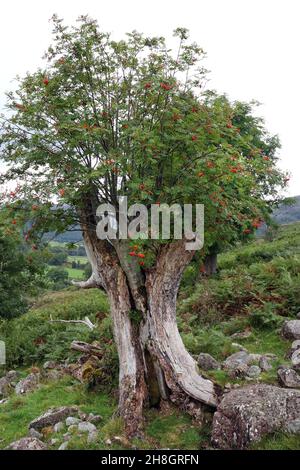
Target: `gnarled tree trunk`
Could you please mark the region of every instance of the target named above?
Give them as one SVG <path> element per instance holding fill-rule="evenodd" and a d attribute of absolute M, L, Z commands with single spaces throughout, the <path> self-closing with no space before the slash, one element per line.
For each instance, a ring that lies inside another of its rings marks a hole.
<path fill-rule="evenodd" d="M 143 409 L 150 404 L 158 405 L 160 401 L 170 401 L 191 414 L 194 418 L 201 419 L 203 405 L 215 407 L 217 403 L 216 392 L 212 381 L 202 378 L 197 369 L 197 364 L 185 348 L 178 330 L 176 320 L 176 299 L 182 272 L 193 256 L 193 252 L 185 250 L 185 241 L 177 241 L 166 245 L 161 249 L 154 268 L 141 270 L 136 258 L 128 260 L 128 248 L 125 241 L 114 242 L 114 246 L 107 241 L 98 240 L 96 234 L 86 230 L 84 237 L 85 243 L 92 266 L 93 274 L 85 287 L 97 286 L 105 289 L 109 297 L 115 338 L 119 357 L 119 401 L 118 414 L 124 418 L 128 435 L 135 435 L 140 433 L 143 423 Z"/>
<path fill-rule="evenodd" d="M 148 308 L 146 324 L 148 335 L 146 346 L 161 368 L 167 387 L 169 400 L 190 412 L 195 417 L 199 417 L 201 413 L 199 402 L 212 406 L 216 406 L 216 396 L 212 382 L 201 377 L 198 372 L 196 363 L 186 349 L 179 333 L 176 320 L 176 304 L 177 294 L 182 273 L 185 267 L 194 254 L 184 249 L 184 240 L 166 246 L 159 255 L 155 268 L 147 274 L 146 286 L 148 302 Z"/>
<path fill-rule="evenodd" d="M 119 361 L 119 404 L 118 411 L 125 421 L 128 434 L 139 434 L 142 428 L 143 420 L 143 409 L 146 402 L 148 394 L 145 379 L 144 357 L 142 347 L 140 340 L 139 325 L 133 322 L 130 315 L 132 308 L 130 295 L 125 274 L 120 270 L 118 274 L 115 289 L 109 289 L 108 293 L 110 301 L 115 341 L 117 346 Z"/>

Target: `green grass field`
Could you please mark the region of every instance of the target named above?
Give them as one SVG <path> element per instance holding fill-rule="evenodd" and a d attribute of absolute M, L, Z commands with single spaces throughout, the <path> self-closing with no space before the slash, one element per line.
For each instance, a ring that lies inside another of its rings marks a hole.
<path fill-rule="evenodd" d="M 1 405 L 0 422 L 0 449 L 4 449 L 11 442 L 28 435 L 28 423 L 51 407 L 78 405 L 83 412 L 98 414 L 103 418 L 98 428 L 99 432 L 97 441 L 90 444 L 86 441 L 86 436 L 73 435 L 67 449 L 84 449 L 88 450 L 101 449 L 108 449 L 117 450 L 125 447 L 114 442 L 110 447 L 106 443 L 106 439 L 112 439 L 116 436 L 122 436 L 124 433 L 122 421 L 113 416 L 116 409 L 116 400 L 105 393 L 87 391 L 85 387 L 70 377 L 66 377 L 58 381 L 50 381 L 42 383 L 39 389 L 22 397 L 13 395 L 7 404 Z M 130 444 L 142 449 L 162 448 L 179 449 L 194 449 L 200 447 L 204 438 L 188 416 L 171 408 L 167 413 L 161 415 L 155 410 L 146 414 L 145 435 L 142 440 L 137 439 Z M 59 442 L 50 448 L 57 449 L 63 440 L 63 435 L 67 430 L 66 425 L 60 433 L 50 434 L 46 428 L 44 441 L 49 444 L 51 437 L 58 438 Z"/>
<path fill-rule="evenodd" d="M 86 256 L 68 256 L 67 261 L 68 263 L 72 263 L 74 261 L 78 263 L 82 263 L 80 264 L 85 265 L 88 261 Z"/>
<path fill-rule="evenodd" d="M 70 268 L 71 267 L 66 267 L 64 268 L 68 271 L 69 277 L 72 280 L 83 280 L 84 278 L 84 270 L 80 269 Z"/>

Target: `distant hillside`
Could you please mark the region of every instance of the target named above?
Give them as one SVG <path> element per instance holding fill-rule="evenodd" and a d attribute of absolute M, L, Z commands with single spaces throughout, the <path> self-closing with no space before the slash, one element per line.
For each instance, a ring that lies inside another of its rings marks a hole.
<path fill-rule="evenodd" d="M 292 205 L 282 205 L 277 209 L 274 211 L 274 215 L 273 217 L 275 221 L 279 224 L 285 224 L 300 221 L 300 196 L 297 196 L 292 199 L 295 199 L 295 203 Z"/>

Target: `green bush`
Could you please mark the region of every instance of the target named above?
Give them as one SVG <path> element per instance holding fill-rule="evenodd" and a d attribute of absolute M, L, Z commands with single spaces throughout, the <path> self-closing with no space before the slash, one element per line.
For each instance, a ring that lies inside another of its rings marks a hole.
<path fill-rule="evenodd" d="M 192 354 L 197 355 L 201 352 L 209 353 L 218 359 L 222 359 L 231 353 L 235 351 L 231 344 L 232 340 L 224 335 L 222 331 L 216 327 L 217 328 L 202 329 L 194 330 L 188 333 L 181 333 L 182 335 L 183 341 L 186 347 Z"/>
<path fill-rule="evenodd" d="M 71 341 L 75 339 L 86 341 L 98 340 L 102 337 L 106 342 L 112 338 L 112 333 L 106 323 L 104 331 L 101 322 L 97 322 L 97 312 L 108 312 L 108 304 L 105 294 L 98 290 L 77 291 L 72 289 L 49 294 L 42 298 L 42 301 L 19 318 L 8 321 L 3 321 L 0 325 L 0 338 L 6 342 L 7 362 L 8 366 L 27 365 L 50 359 L 63 360 L 71 356 L 69 348 Z M 97 328 L 92 331 L 83 325 L 59 323 L 49 323 L 50 318 L 67 320 L 84 318 L 87 315 L 91 321 L 97 324 Z"/>
<path fill-rule="evenodd" d="M 53 290 L 59 290 L 63 289 L 67 286 L 69 285 L 69 275 L 67 270 L 60 266 L 58 267 L 53 267 L 49 269 L 46 275 L 49 282 L 49 287 Z"/>
<path fill-rule="evenodd" d="M 254 327 L 260 329 L 273 329 L 278 327 L 283 322 L 283 318 L 282 318 L 277 315 L 273 313 L 276 308 L 275 304 L 264 304 L 260 309 L 256 309 L 249 313 L 249 323 Z"/>

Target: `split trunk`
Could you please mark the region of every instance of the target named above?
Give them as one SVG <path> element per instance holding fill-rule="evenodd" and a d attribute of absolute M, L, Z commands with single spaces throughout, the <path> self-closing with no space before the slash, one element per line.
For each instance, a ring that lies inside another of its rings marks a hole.
<path fill-rule="evenodd" d="M 203 415 L 203 408 L 217 406 L 217 396 L 213 383 L 200 375 L 195 361 L 186 349 L 179 333 L 176 320 L 176 299 L 182 273 L 193 256 L 193 252 L 185 250 L 185 241 L 177 241 L 163 246 L 158 254 L 155 266 L 141 271 L 137 259 L 128 257 L 129 248 L 127 241 L 118 241 L 113 246 L 106 241 L 98 240 L 96 236 L 86 232 L 84 238 L 88 254 L 93 270 L 92 276 L 82 287 L 103 287 L 109 296 L 115 339 L 119 357 L 119 414 L 124 418 L 128 435 L 136 435 L 141 432 L 143 425 L 143 409 L 147 406 L 158 406 L 170 401 L 200 421 Z"/>

